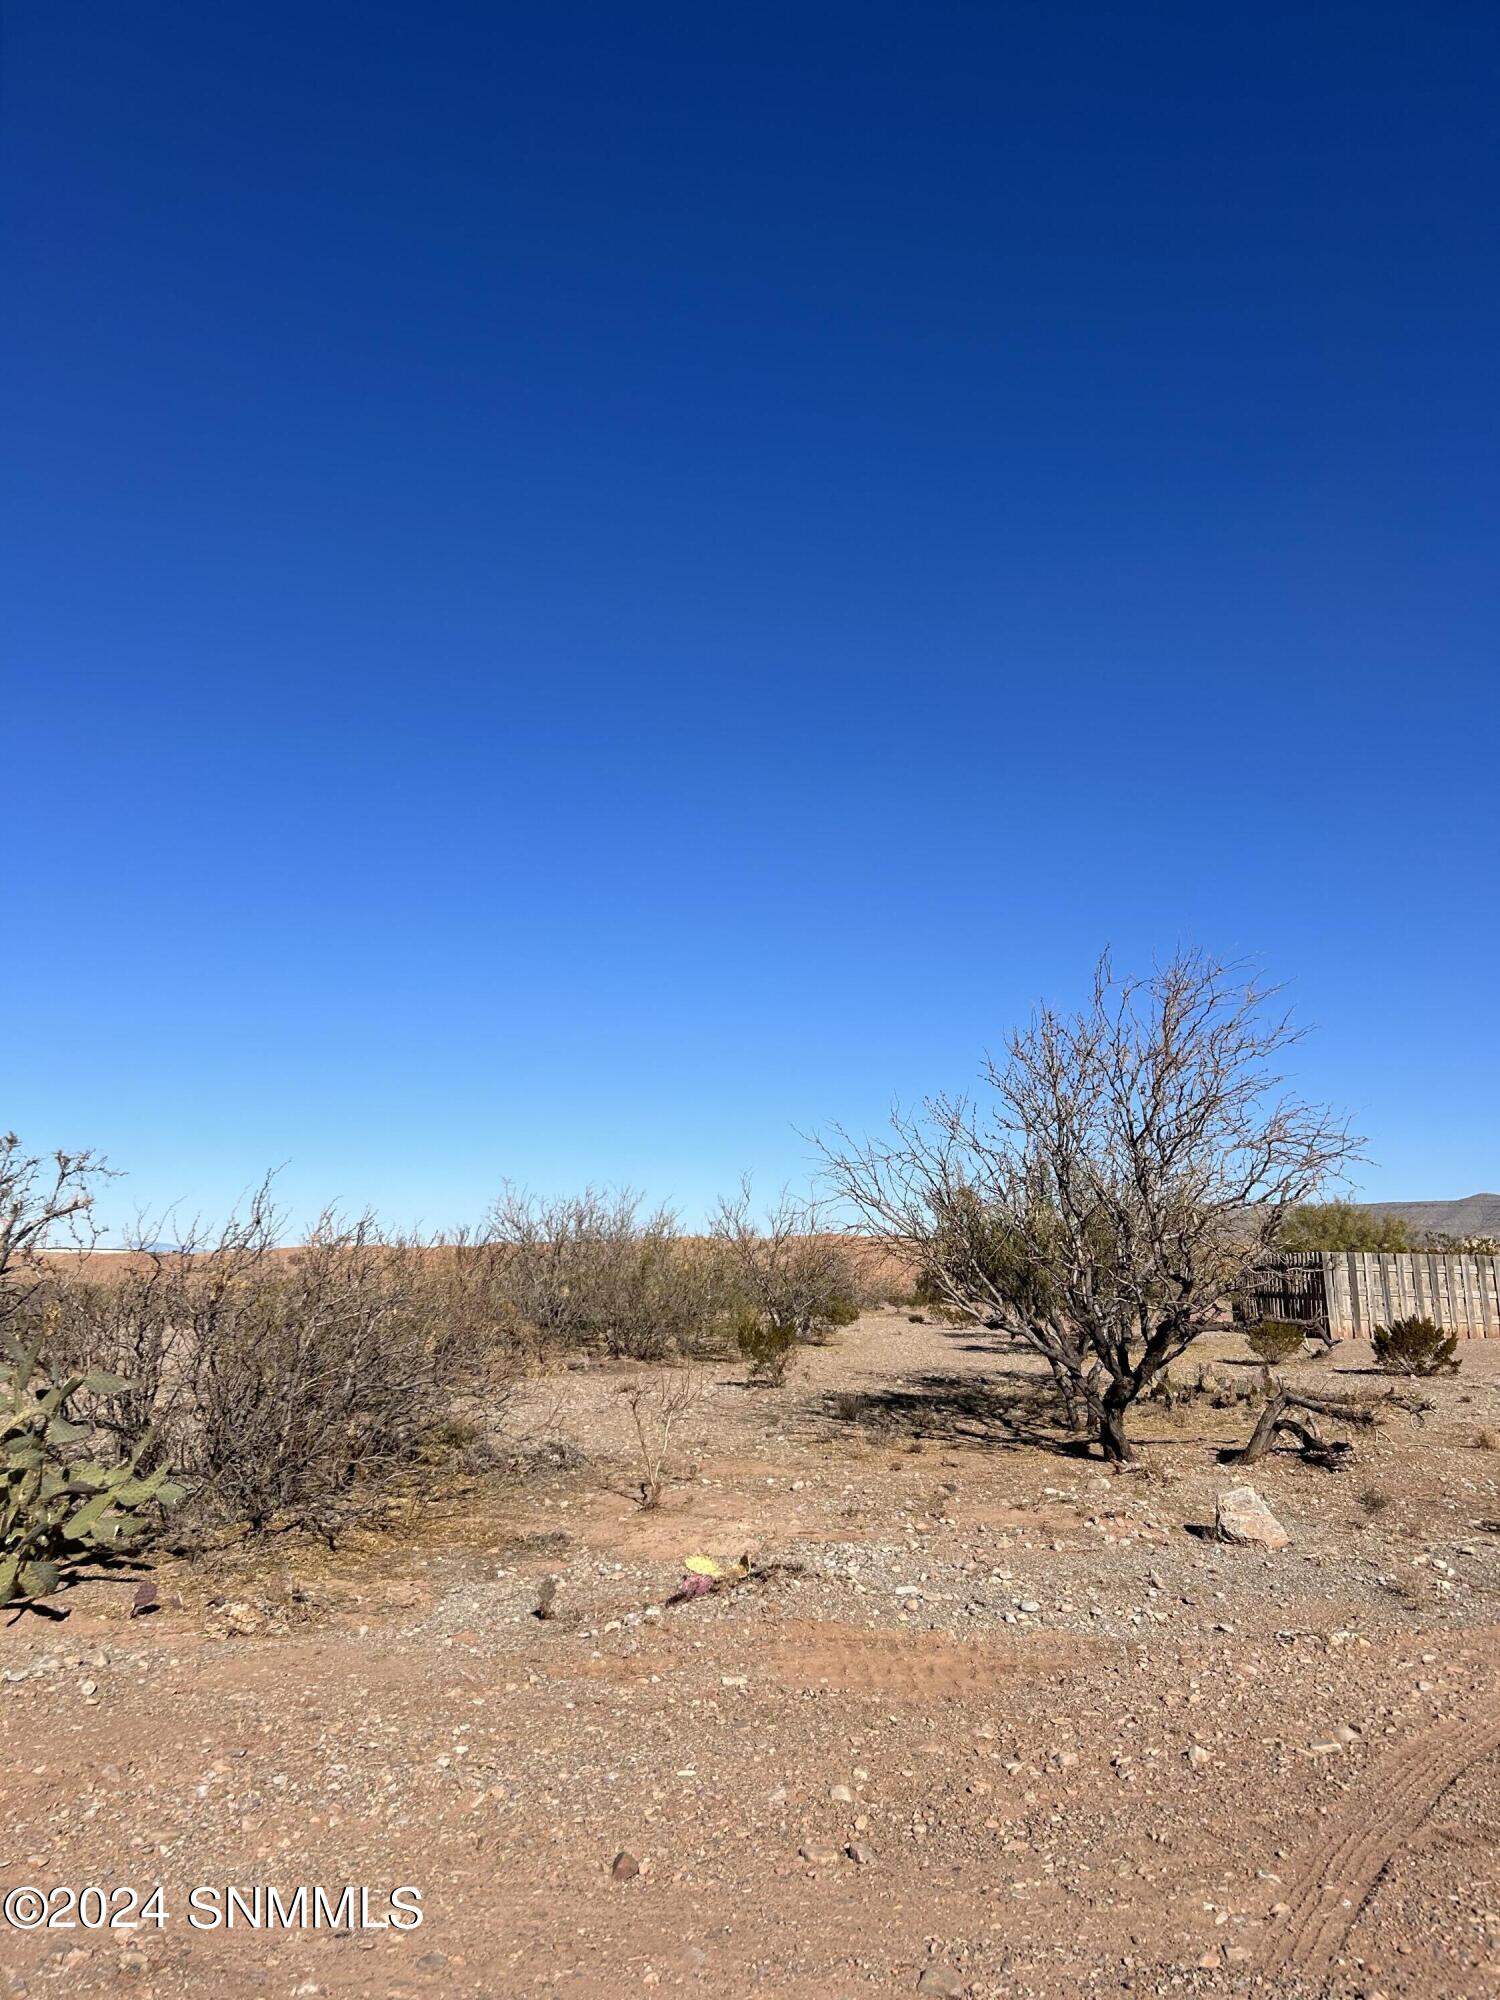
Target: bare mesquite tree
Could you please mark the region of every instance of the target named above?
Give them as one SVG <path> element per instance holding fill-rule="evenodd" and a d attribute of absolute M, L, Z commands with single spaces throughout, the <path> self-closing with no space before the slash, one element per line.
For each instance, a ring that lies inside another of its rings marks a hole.
<path fill-rule="evenodd" d="M 997 1323 L 1048 1362 L 1071 1425 L 1086 1426 L 1109 1461 L 1129 1461 L 1128 1410 L 1243 1291 L 1255 1263 L 1275 1244 L 1286 1214 L 1340 1174 L 1359 1143 L 1331 1111 L 1285 1093 L 1278 1060 L 1301 1036 L 1266 988 L 1207 955 L 1182 953 L 1147 979 L 1117 979 L 1106 956 L 1098 963 L 1089 1006 L 1069 1017 L 1043 1007 L 982 1070 L 986 1103 L 938 1096 L 913 1117 L 896 1112 L 884 1139 L 854 1142 L 840 1130 L 821 1143 L 831 1184 L 869 1232 L 919 1259 L 931 1295 L 969 1317 Z"/>

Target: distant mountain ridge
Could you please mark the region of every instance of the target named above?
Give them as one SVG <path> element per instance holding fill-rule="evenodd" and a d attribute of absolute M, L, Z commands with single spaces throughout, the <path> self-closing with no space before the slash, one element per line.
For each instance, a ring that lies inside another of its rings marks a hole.
<path fill-rule="evenodd" d="M 1438 1234 L 1456 1237 L 1500 1237 L 1500 1193 L 1477 1193 L 1464 1198 L 1445 1201 L 1410 1201 L 1362 1202 L 1354 1205 L 1370 1213 L 1391 1216 L 1404 1221 L 1415 1235 Z"/>

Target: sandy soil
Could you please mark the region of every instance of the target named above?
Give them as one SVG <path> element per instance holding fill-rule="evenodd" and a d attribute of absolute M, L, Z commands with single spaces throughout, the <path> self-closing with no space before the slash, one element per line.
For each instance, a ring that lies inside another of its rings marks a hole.
<path fill-rule="evenodd" d="M 396 1538 L 161 1573 L 162 1608 L 130 1620 L 131 1583 L 86 1585 L 61 1622 L 25 1615 L 0 1628 L 1 1885 L 162 1885 L 162 1927 L 0 1932 L 8 1993 L 268 1996 L 706 1993 L 1032 1995 L 1111 1993 L 1474 1996 L 1500 1991 L 1500 1450 L 1500 1350 L 1472 1342 L 1420 1428 L 1403 1417 L 1358 1438 L 1353 1464 L 1331 1475 L 1280 1452 L 1250 1475 L 1294 1537 L 1279 1553 L 1223 1546 L 1202 1534 L 1231 1475 L 1214 1452 L 1248 1433 L 1245 1413 L 1201 1404 L 1148 1417 L 1145 1469 L 1114 1476 L 1034 1442 L 1035 1378 L 988 1338 L 883 1313 L 865 1317 L 782 1391 L 747 1391 L 735 1367 L 713 1368 L 680 1436 L 693 1470 L 654 1513 L 634 1505 L 618 1373 L 588 1370 L 534 1387 L 525 1414 L 538 1464 L 522 1481 L 462 1481 Z M 420 1929 L 193 1929 L 191 1889 L 368 1885 L 373 1919 L 396 1884 L 423 1891 Z M 750 1548 L 767 1573 L 732 1590 L 670 1606 L 690 1553 L 731 1561 Z M 1368 1388 L 1367 1354 L 1348 1347 L 1295 1375 Z M 546 1576 L 561 1577 L 553 1619 L 533 1615 Z M 1242 1350 L 1221 1343 L 1226 1380 Z"/>

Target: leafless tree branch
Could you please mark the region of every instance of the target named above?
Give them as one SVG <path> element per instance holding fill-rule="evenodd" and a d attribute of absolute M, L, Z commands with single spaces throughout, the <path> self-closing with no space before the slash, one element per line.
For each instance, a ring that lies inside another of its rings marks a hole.
<path fill-rule="evenodd" d="M 1128 1460 L 1127 1410 L 1239 1296 L 1291 1210 L 1341 1174 L 1359 1144 L 1336 1113 L 1288 1093 L 1279 1061 L 1302 1034 L 1274 1004 L 1275 990 L 1204 954 L 1189 951 L 1142 979 L 1117 978 L 1106 954 L 1096 968 L 1089 1005 L 1069 1016 L 1043 1006 L 982 1069 L 985 1099 L 933 1097 L 915 1115 L 894 1111 L 886 1137 L 856 1141 L 839 1129 L 820 1143 L 830 1187 L 869 1233 L 918 1256 L 934 1294 L 964 1315 L 997 1323 L 1048 1362 L 1071 1423 L 1086 1423 L 1108 1459 Z"/>

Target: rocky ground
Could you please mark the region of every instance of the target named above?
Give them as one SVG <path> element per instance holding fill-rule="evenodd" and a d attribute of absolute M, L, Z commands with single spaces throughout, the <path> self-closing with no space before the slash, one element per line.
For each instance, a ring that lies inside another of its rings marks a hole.
<path fill-rule="evenodd" d="M 1469 1342 L 1460 1374 L 1431 1387 L 1432 1411 L 1357 1434 L 1350 1464 L 1328 1473 L 1283 1450 L 1243 1476 L 1215 1460 L 1251 1428 L 1247 1410 L 1206 1396 L 1145 1414 L 1143 1467 L 1116 1475 L 1048 1448 L 1036 1376 L 990 1336 L 870 1314 L 779 1391 L 747 1390 L 736 1366 L 710 1369 L 675 1435 L 681 1481 L 643 1511 L 618 1372 L 591 1369 L 534 1386 L 521 1413 L 525 1476 L 463 1480 L 393 1533 L 325 1553 L 293 1548 L 159 1572 L 161 1607 L 132 1618 L 133 1580 L 73 1591 L 65 1620 L 25 1614 L 0 1627 L 1 1887 L 162 1886 L 160 1926 L 0 1931 L 9 1993 L 258 1996 L 685 1992 L 1051 1996 L 1087 1992 L 1402 1997 L 1500 1991 L 1500 1353 Z M 367 1886 L 372 1921 L 399 1884 L 422 1890 L 420 1928 L 193 1928 L 190 1890 Z M 1248 1476 L 1292 1538 L 1277 1551 L 1212 1539 L 1217 1496 Z M 1306 1384 L 1378 1390 L 1364 1350 L 1290 1368 Z M 749 1552 L 749 1576 L 674 1604 L 690 1555 L 730 1565 Z M 1245 1381 L 1243 1348 L 1218 1342 L 1217 1380 Z"/>

